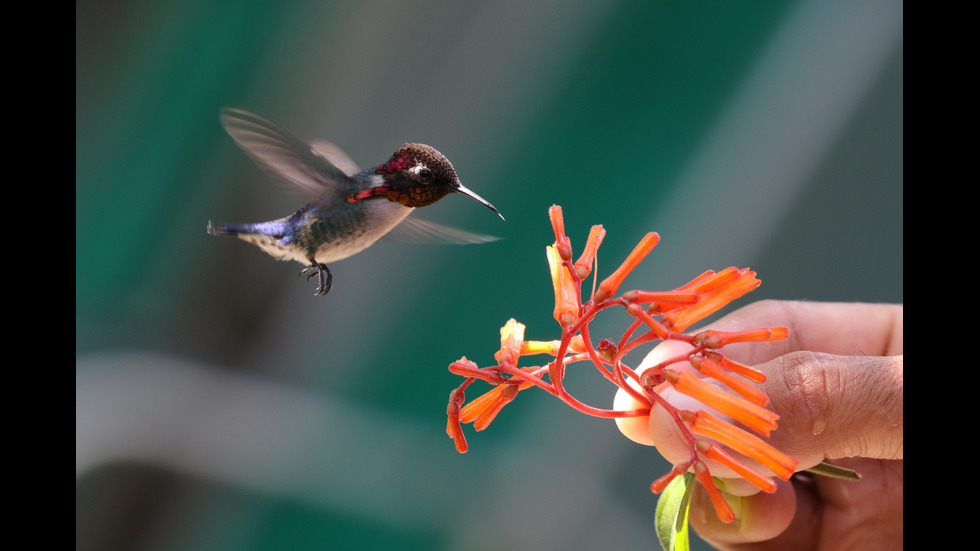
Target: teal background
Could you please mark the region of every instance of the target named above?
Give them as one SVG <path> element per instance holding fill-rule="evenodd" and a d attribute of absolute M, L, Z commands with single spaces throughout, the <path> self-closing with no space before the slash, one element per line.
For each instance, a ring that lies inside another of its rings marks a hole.
<path fill-rule="evenodd" d="M 76 550 L 436 549 L 443 550 L 656 548 L 652 520 L 656 499 L 647 485 L 670 468 L 655 451 L 626 441 L 609 421 L 581 416 L 543 393 L 524 392 L 485 432 L 467 431 L 471 451 L 459 456 L 444 432 L 447 395 L 460 381 L 446 366 L 463 355 L 487 366 L 499 344 L 499 327 L 511 316 L 527 324 L 529 340 L 558 336 L 544 248 L 553 241 L 546 209 L 560 203 L 575 250 L 580 251 L 591 224 L 603 224 L 608 233 L 599 255 L 599 274 L 609 274 L 645 232 L 659 231 L 663 242 L 625 282 L 626 289 L 670 290 L 706 269 L 751 265 L 764 284 L 738 305 L 763 298 L 903 302 L 903 4 L 892 1 L 779 0 L 754 2 L 610 1 L 148 1 L 76 2 Z M 274 184 L 238 150 L 217 121 L 221 105 L 246 105 L 304 137 L 334 140 L 364 167 L 381 162 L 404 141 L 430 143 L 452 159 L 463 183 L 499 207 L 507 222 L 462 196 L 451 196 L 418 214 L 440 222 L 503 238 L 495 243 L 462 247 L 383 243 L 332 266 L 335 286 L 327 297 L 313 297 L 313 285 L 296 277 L 301 265 L 276 262 L 250 244 L 206 235 L 206 222 L 262 221 L 291 213 L 302 201 Z M 586 370 L 568 375 L 572 389 L 597 406 L 609 406 L 613 389 Z M 626 314 L 611 311 L 593 327 L 594 337 L 620 335 Z"/>

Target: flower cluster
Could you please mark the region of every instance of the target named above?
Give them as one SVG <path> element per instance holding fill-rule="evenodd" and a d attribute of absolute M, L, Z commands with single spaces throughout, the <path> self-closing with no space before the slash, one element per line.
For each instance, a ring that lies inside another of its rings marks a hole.
<path fill-rule="evenodd" d="M 557 241 L 546 249 L 555 295 L 554 317 L 561 328 L 561 338 L 553 341 L 529 341 L 524 338 L 525 326 L 512 318 L 501 329 L 500 349 L 494 356 L 497 365 L 482 368 L 464 357 L 448 366 L 451 372 L 466 378 L 449 396 L 447 432 L 461 454 L 468 450 L 461 424 L 470 422 L 477 431 L 486 428 L 503 407 L 525 389 L 539 387 L 582 413 L 605 418 L 648 417 L 656 405 L 668 412 L 690 452 L 689 458 L 675 464 L 673 469 L 650 486 L 657 494 L 678 475 L 691 470 L 707 490 L 720 520 L 733 521 L 733 512 L 712 480 L 708 461 L 724 465 L 764 491 L 773 492 L 776 486 L 769 474 L 732 455 L 732 451 L 754 461 L 779 478 L 789 479 L 798 463 L 752 433 L 768 436 L 775 427 L 778 416 L 766 408 L 769 399 L 761 390 L 745 382 L 763 383 L 766 377 L 759 371 L 726 358 L 720 350 L 730 343 L 780 340 L 788 336 L 787 328 L 766 328 L 734 332 L 704 331 L 688 335 L 681 332 L 760 285 L 752 270 L 733 268 L 705 272 L 685 285 L 666 293 L 632 290 L 617 294 L 624 279 L 660 241 L 657 233 L 647 233 L 616 271 L 593 287 L 583 303 L 582 283 L 591 275 L 598 249 L 606 232 L 601 226 L 593 226 L 581 257 L 573 261 L 571 242 L 565 234 L 561 208 L 555 205 L 548 211 Z M 563 382 L 568 364 L 589 361 L 605 378 L 630 395 L 636 403 L 635 409 L 600 409 L 581 402 L 566 391 Z M 638 373 L 623 363 L 624 355 L 642 344 L 669 340 L 689 343 L 691 350 Z M 622 306 L 633 320 L 618 340 L 603 338 L 595 344 L 588 326 L 600 311 Z M 668 387 L 695 399 L 715 412 L 680 410 L 660 395 Z M 493 385 L 492 389 L 464 406 L 466 389 L 478 379 Z M 541 353 L 554 357 L 544 365 L 520 366 L 521 358 Z M 707 383 L 702 377 L 713 379 L 729 390 Z"/>

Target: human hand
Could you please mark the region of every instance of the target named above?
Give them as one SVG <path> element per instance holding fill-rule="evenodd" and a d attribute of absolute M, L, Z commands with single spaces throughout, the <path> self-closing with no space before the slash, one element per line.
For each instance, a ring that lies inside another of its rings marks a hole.
<path fill-rule="evenodd" d="M 720 522 L 703 487 L 697 484 L 691 500 L 690 525 L 706 540 L 721 549 L 741 550 L 834 549 L 901 549 L 903 540 L 903 305 L 762 301 L 737 310 L 706 328 L 731 331 L 756 327 L 783 326 L 790 328 L 788 340 L 727 346 L 724 351 L 727 358 L 755 367 L 768 376 L 763 388 L 770 398 L 770 408 L 780 416 L 778 429 L 772 433 L 769 443 L 800 461 L 798 472 L 825 461 L 860 472 L 861 481 L 843 480 L 799 472 L 788 482 L 778 481 L 777 491 L 767 495 L 743 480 L 729 479 L 720 484 L 737 517 L 731 523 Z M 653 414 L 641 423 L 620 423 L 621 430 L 632 439 L 654 443 L 664 453 L 674 442 Z M 637 371 L 680 353 L 684 343 L 666 342 L 652 350 Z"/>

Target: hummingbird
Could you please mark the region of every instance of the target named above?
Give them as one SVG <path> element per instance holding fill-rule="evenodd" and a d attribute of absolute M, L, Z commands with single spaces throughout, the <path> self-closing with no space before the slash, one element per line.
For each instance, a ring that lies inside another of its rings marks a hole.
<path fill-rule="evenodd" d="M 462 185 L 451 162 L 432 146 L 415 143 L 404 144 L 380 165 L 361 172 L 342 150 L 332 143 L 320 140 L 304 142 L 274 122 L 246 109 L 225 106 L 219 114 L 222 124 L 236 144 L 260 167 L 311 195 L 313 200 L 286 217 L 265 222 L 217 225 L 209 221 L 206 232 L 213 235 L 232 235 L 254 244 L 276 259 L 297 261 L 307 266 L 299 274 L 317 278 L 316 296 L 327 295 L 332 285 L 332 275 L 327 265 L 361 252 L 389 233 L 403 240 L 462 244 L 492 241 L 496 238 L 445 226 L 409 215 L 417 208 L 431 205 L 451 193 L 462 194 L 482 204 L 503 218 L 502 214 L 490 203 Z"/>

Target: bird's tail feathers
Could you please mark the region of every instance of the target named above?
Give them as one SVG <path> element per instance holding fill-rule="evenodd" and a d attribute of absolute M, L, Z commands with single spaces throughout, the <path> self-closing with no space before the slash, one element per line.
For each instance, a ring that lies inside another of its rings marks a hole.
<path fill-rule="evenodd" d="M 258 223 L 232 224 L 215 224 L 211 221 L 208 222 L 207 233 L 213 235 L 230 235 L 257 234 L 275 237 L 282 237 L 285 228 L 282 221 L 277 221 Z"/>

